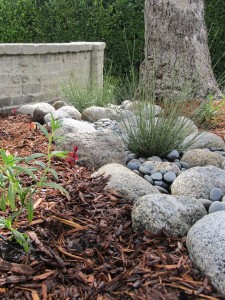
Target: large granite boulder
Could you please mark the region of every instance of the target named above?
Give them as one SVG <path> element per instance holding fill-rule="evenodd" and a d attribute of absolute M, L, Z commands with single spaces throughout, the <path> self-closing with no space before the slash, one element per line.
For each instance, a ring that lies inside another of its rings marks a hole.
<path fill-rule="evenodd" d="M 65 134 L 63 140 L 56 141 L 58 150 L 71 150 L 74 146 L 78 146 L 78 150 L 79 164 L 89 167 L 99 168 L 106 164 L 114 162 L 120 164 L 125 164 L 126 156 L 125 147 L 120 137 L 116 136 L 113 132 L 109 130 L 105 130 L 99 131 L 98 130 L 92 131 L 87 131 L 77 130 L 76 132 Z"/>
<path fill-rule="evenodd" d="M 126 167 L 122 165 L 114 163 L 110 163 L 101 167 L 98 171 L 93 174 L 93 178 L 100 175 L 104 175 L 106 177 L 110 176 L 109 180 L 106 186 L 107 189 L 114 189 L 126 198 L 128 202 L 134 203 L 139 197 L 148 194 L 159 194 L 158 190 L 144 179 L 130 170 Z"/>
<path fill-rule="evenodd" d="M 70 106 L 66 105 L 68 106 L 62 106 L 62 107 L 58 109 L 58 111 L 63 112 L 65 112 L 70 115 L 71 118 L 77 120 L 81 120 L 81 114 L 74 106 Z"/>
<path fill-rule="evenodd" d="M 82 113 L 82 117 L 81 115 L 82 120 L 84 120 L 94 122 L 99 121 L 97 120 L 107 118 L 113 120 L 117 120 L 120 118 L 120 114 L 115 109 L 104 107 L 93 106 L 86 108 Z"/>
<path fill-rule="evenodd" d="M 125 110 L 127 110 L 135 112 L 137 110 L 142 109 L 142 113 L 146 115 L 147 117 L 147 115 L 151 116 L 154 115 L 155 117 L 159 115 L 163 111 L 161 107 L 157 105 L 154 105 L 150 103 L 146 104 L 146 103 L 141 107 L 142 106 L 138 106 L 142 104 L 138 101 L 135 101 L 128 103 L 125 106 Z"/>
<path fill-rule="evenodd" d="M 56 110 L 55 109 L 52 105 L 48 104 L 50 103 L 46 103 L 40 102 L 42 103 L 26 104 L 21 106 L 17 111 L 18 114 L 29 115 L 32 117 L 33 117 L 34 111 L 37 107 L 38 109 L 36 112 L 37 116 L 38 116 L 40 113 L 43 120 L 43 115 L 45 115 Z M 37 118 L 40 119 L 39 117 L 36 117 L 34 119 L 35 122 Z"/>
<path fill-rule="evenodd" d="M 191 197 L 193 197 L 198 199 L 202 198 L 209 199 L 210 193 L 212 189 L 216 187 L 222 190 L 223 195 L 225 195 L 225 171 L 219 168 L 212 166 L 206 166 L 202 167 L 194 167 L 187 170 L 180 174 L 175 180 L 171 186 L 171 195 L 185 195 Z"/>
<path fill-rule="evenodd" d="M 55 137 L 59 137 L 60 136 L 62 137 L 69 133 L 80 132 L 95 132 L 96 130 L 93 125 L 93 124 L 87 122 L 71 119 L 73 118 L 63 118 L 61 121 L 62 127 L 56 130 L 55 135 Z"/>
<path fill-rule="evenodd" d="M 225 294 L 225 211 L 218 211 L 220 212 L 215 212 L 203 217 L 202 219 L 195 223 L 193 227 L 189 230 L 186 242 L 190 257 L 193 262 L 203 273 L 209 277 L 212 283 L 217 290 L 221 293 Z"/>
<path fill-rule="evenodd" d="M 51 123 L 52 118 L 53 116 L 54 120 L 61 120 L 66 118 L 70 118 L 70 115 L 67 113 L 62 111 L 56 110 L 52 112 L 47 114 L 47 115 L 44 116 L 43 120 L 45 124 L 47 124 Z"/>
<path fill-rule="evenodd" d="M 159 172 L 163 170 L 167 171 L 171 171 L 175 173 L 177 175 L 179 175 L 180 171 L 179 167 L 175 164 L 170 162 L 164 162 L 152 161 L 148 161 L 142 164 L 144 165 L 150 163 L 154 166 L 154 170 Z"/>
<path fill-rule="evenodd" d="M 192 120 L 183 116 L 180 117 L 179 118 L 178 116 L 177 121 L 180 126 L 180 124 L 184 124 L 184 126 L 190 130 L 191 134 L 195 134 L 198 133 L 198 128 Z"/>
<path fill-rule="evenodd" d="M 67 106 L 68 105 L 65 101 L 59 100 L 57 101 L 52 104 L 53 106 L 56 110 L 64 106 Z"/>
<path fill-rule="evenodd" d="M 189 145 L 189 149 L 200 149 L 213 147 L 218 148 L 225 148 L 225 144 L 222 138 L 221 138 L 215 134 L 214 134 L 210 132 L 203 132 L 196 137 L 195 138 L 195 133 L 188 136 L 188 138 L 187 136 L 183 142 L 184 145 L 190 141 L 194 136 L 195 141 L 194 142 L 190 147 Z"/>
<path fill-rule="evenodd" d="M 182 160 L 183 161 L 187 162 L 189 164 L 190 168 L 198 166 L 204 166 L 211 165 L 215 166 L 219 168 L 222 168 L 222 164 L 225 159 L 223 156 L 217 153 L 212 152 L 207 149 L 193 149 L 189 150 L 183 155 Z"/>
<path fill-rule="evenodd" d="M 33 112 L 32 120 L 36 122 L 42 123 L 45 116 L 46 115 L 56 110 L 55 109 L 53 106 L 46 105 L 47 104 L 49 103 L 44 103 L 45 105 L 41 105 L 36 107 Z"/>
<path fill-rule="evenodd" d="M 201 202 L 193 198 L 186 196 L 175 196 L 160 194 L 154 194 L 152 195 L 146 195 L 138 199 L 135 203 L 132 212 L 132 226 L 135 231 L 142 231 L 147 230 L 153 234 L 160 234 L 164 229 L 167 235 L 171 236 L 184 236 L 195 222 L 207 214 L 206 210 Z"/>

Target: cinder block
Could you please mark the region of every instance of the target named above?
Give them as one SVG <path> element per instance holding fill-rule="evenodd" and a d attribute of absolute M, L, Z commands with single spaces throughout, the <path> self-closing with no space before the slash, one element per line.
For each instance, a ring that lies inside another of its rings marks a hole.
<path fill-rule="evenodd" d="M 20 75 L 15 75 L 11 77 L 12 84 L 13 83 L 21 83 L 22 81 L 22 77 L 24 76 Z"/>
<path fill-rule="evenodd" d="M 53 58 L 53 55 L 49 54 L 42 54 L 44 55 L 40 55 L 40 62 L 47 63 L 47 62 L 51 62 Z"/>
<path fill-rule="evenodd" d="M 4 54 L 11 55 L 15 55 L 22 54 L 22 44 L 3 44 L 4 48 Z"/>
<path fill-rule="evenodd" d="M 11 105 L 21 105 L 32 102 L 32 96 L 26 95 L 22 95 L 18 97 L 13 97 L 11 101 Z"/>
<path fill-rule="evenodd" d="M 22 54 L 26 55 L 30 55 L 38 53 L 37 52 L 37 44 L 26 44 L 22 45 Z"/>
<path fill-rule="evenodd" d="M 4 96 L 8 97 L 12 97 L 14 94 L 14 96 L 18 95 L 18 97 L 21 93 L 21 85 L 12 85 L 10 86 L 6 86 L 3 88 L 1 88 L 0 95 L 6 95 Z M 0 100 L 1 98 L 5 98 L 0 96 Z"/>
<path fill-rule="evenodd" d="M 2 107 L 11 105 L 11 97 L 5 97 L 3 96 L 0 100 L 0 107 Z M 0 96 L 1 98 L 1 93 Z"/>
<path fill-rule="evenodd" d="M 61 64 L 59 63 L 46 63 L 46 72 L 49 73 L 60 73 L 61 71 Z"/>
<path fill-rule="evenodd" d="M 41 85 L 37 83 L 38 84 L 23 84 L 22 87 L 22 94 L 25 94 L 26 95 L 40 92 L 41 88 Z"/>

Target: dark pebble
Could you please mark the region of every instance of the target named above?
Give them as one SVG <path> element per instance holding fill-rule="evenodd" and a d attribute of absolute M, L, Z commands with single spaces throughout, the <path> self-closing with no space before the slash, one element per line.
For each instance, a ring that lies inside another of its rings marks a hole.
<path fill-rule="evenodd" d="M 155 186 L 161 193 L 168 194 L 168 191 L 160 186 Z"/>
<path fill-rule="evenodd" d="M 180 162 L 175 162 L 173 163 L 179 167 L 180 170 L 182 167 Z"/>
<path fill-rule="evenodd" d="M 174 161 L 175 159 L 179 159 L 180 157 L 180 155 L 178 151 L 177 150 L 173 150 L 165 157 L 170 161 Z"/>
<path fill-rule="evenodd" d="M 147 161 L 153 161 L 162 162 L 162 159 L 160 157 L 156 156 L 152 156 L 148 158 L 147 157 Z"/>
<path fill-rule="evenodd" d="M 163 176 L 163 178 L 166 182 L 171 183 L 176 179 L 176 175 L 173 171 L 170 171 L 166 172 Z"/>
<path fill-rule="evenodd" d="M 145 174 L 144 179 L 150 183 L 151 184 L 153 184 L 153 179 L 150 177 L 152 176 L 146 175 Z"/>
<path fill-rule="evenodd" d="M 144 167 L 149 169 L 150 171 L 154 169 L 154 165 L 149 161 L 147 161 L 142 164 Z"/>
<path fill-rule="evenodd" d="M 181 167 L 186 169 L 190 169 L 188 168 L 190 167 L 188 163 L 183 161 L 180 161 Z"/>
<path fill-rule="evenodd" d="M 139 168 L 139 164 L 137 163 L 128 162 L 127 167 L 131 170 L 138 170 Z"/>
<path fill-rule="evenodd" d="M 159 172 L 155 172 L 157 173 L 153 173 L 151 176 L 152 179 L 158 181 L 158 180 L 162 180 L 162 176 L 163 177 L 161 173 Z"/>
<path fill-rule="evenodd" d="M 210 192 L 210 200 L 213 201 L 221 201 L 223 196 L 222 190 L 219 188 L 213 188 Z"/>
<path fill-rule="evenodd" d="M 212 203 L 209 208 L 208 212 L 211 213 L 219 211 L 225 210 L 225 203 L 217 201 L 216 201 Z"/>
<path fill-rule="evenodd" d="M 139 167 L 139 172 L 143 173 L 145 175 L 149 175 L 151 171 L 147 168 L 142 165 Z"/>

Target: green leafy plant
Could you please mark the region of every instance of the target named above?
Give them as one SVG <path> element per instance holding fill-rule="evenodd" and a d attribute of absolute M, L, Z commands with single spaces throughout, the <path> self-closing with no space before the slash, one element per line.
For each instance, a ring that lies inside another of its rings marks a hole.
<path fill-rule="evenodd" d="M 3 149 L 0 149 L 0 206 L 3 212 L 5 212 L 7 208 L 12 212 L 12 215 L 6 219 L 2 218 L 0 220 L 0 228 L 5 228 L 11 231 L 13 236 L 19 244 L 23 246 L 25 251 L 29 250 L 28 239 L 26 234 L 21 233 L 12 227 L 12 222 L 17 220 L 17 219 L 22 212 L 27 211 L 28 220 L 31 222 L 34 214 L 33 201 L 33 195 L 45 187 L 57 189 L 63 193 L 69 199 L 69 194 L 61 185 L 51 181 L 48 178 L 49 173 L 58 181 L 58 176 L 55 170 L 51 168 L 51 164 L 53 157 L 68 158 L 70 163 L 75 161 L 79 158 L 66 151 L 52 151 L 53 136 L 55 132 L 61 125 L 60 121 L 56 121 L 51 115 L 51 131 L 49 132 L 45 127 L 38 123 L 35 124 L 44 134 L 48 140 L 48 145 L 47 154 L 39 153 L 33 154 L 28 157 L 21 158 L 13 155 Z M 32 183 L 28 187 L 24 179 L 24 176 L 28 176 L 32 179 Z M 47 161 L 46 163 L 36 159 L 40 158 L 44 156 Z"/>

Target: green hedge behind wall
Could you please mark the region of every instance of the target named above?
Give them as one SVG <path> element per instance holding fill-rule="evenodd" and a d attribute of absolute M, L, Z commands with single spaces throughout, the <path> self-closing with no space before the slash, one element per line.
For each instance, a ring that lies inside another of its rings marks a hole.
<path fill-rule="evenodd" d="M 40 0 L 0 0 L 0 42 L 8 42 L 12 43 L 21 42 L 58 42 L 83 41 L 105 41 L 107 45 L 106 52 L 106 62 L 107 66 L 113 65 L 113 73 L 117 75 L 128 72 L 132 62 L 137 69 L 144 56 L 144 0 Z M 225 50 L 225 0 L 206 0 L 206 21 L 209 31 L 209 45 L 214 41 L 210 48 L 212 60 L 214 64 L 220 59 Z M 215 67 L 215 73 L 219 78 L 225 69 L 225 55 Z"/>
<path fill-rule="evenodd" d="M 206 8 L 205 14 L 205 18 L 208 29 L 208 34 L 209 44 L 212 62 L 214 72 L 219 82 L 225 71 L 225 0 L 205 0 Z M 224 81 L 222 86 L 225 86 Z"/>

